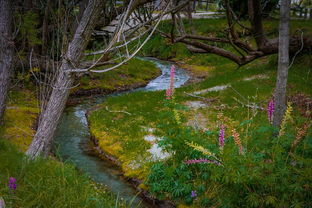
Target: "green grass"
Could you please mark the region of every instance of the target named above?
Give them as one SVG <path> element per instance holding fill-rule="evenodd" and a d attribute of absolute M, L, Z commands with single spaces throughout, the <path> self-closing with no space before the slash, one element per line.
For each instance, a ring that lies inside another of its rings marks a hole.
<path fill-rule="evenodd" d="M 42 159 L 40 158 L 34 161 L 29 161 L 25 160 L 24 154 L 16 149 L 17 148 L 0 138 L 0 196 L 3 197 L 6 203 L 7 207 L 40 207 L 44 208 L 57 207 L 61 208 L 68 207 L 115 207 L 116 201 L 116 197 L 104 188 L 96 184 L 92 183 L 90 179 L 85 175 L 76 170 L 74 166 L 69 164 L 65 164 L 52 159 Z M 10 176 L 16 178 L 17 189 L 13 192 L 8 189 L 8 182 Z M 117 200 L 117 207 L 125 207 L 121 201 Z"/>
<path fill-rule="evenodd" d="M 27 161 L 23 152 L 26 151 L 31 142 L 35 132 L 33 128 L 38 114 L 37 102 L 33 91 L 26 89 L 15 89 L 9 93 L 8 103 L 4 119 L 4 126 L 0 126 L 0 197 L 4 198 L 7 207 L 23 207 L 27 208 L 34 207 L 61 207 L 59 208 L 68 207 L 111 207 L 109 208 L 126 207 L 124 203 L 113 194 L 105 188 L 91 181 L 91 179 L 84 174 L 78 171 L 73 165 L 60 162 L 53 158 L 47 159 L 40 158 L 34 161 Z M 13 194 L 8 188 L 8 181 L 11 176 L 17 179 L 17 189 Z"/>

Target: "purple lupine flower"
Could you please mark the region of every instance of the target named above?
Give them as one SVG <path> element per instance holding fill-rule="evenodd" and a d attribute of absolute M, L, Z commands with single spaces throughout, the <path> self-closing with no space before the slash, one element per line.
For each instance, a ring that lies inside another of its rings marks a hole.
<path fill-rule="evenodd" d="M 223 151 L 224 145 L 225 130 L 225 128 L 223 124 L 220 126 L 219 137 L 219 146 L 221 151 Z"/>
<path fill-rule="evenodd" d="M 275 100 L 271 99 L 268 104 L 267 108 L 268 118 L 269 121 L 272 125 L 273 120 L 274 106 L 274 101 Z"/>
<path fill-rule="evenodd" d="M 170 83 L 169 87 L 166 91 L 166 99 L 171 99 L 173 94 L 174 86 L 174 77 L 175 69 L 174 65 L 171 66 L 170 75 Z"/>
<path fill-rule="evenodd" d="M 192 190 L 194 191 L 191 191 L 191 196 L 192 198 L 196 198 L 197 196 L 196 190 Z"/>
<path fill-rule="evenodd" d="M 212 164 L 221 165 L 221 163 L 215 160 L 211 160 L 202 158 L 200 159 L 198 159 L 188 160 L 183 163 L 188 164 L 204 163 L 208 163 Z"/>
<path fill-rule="evenodd" d="M 16 179 L 12 177 L 10 177 L 9 180 L 9 184 L 8 185 L 9 189 L 13 191 L 16 190 L 17 185 L 16 184 Z"/>

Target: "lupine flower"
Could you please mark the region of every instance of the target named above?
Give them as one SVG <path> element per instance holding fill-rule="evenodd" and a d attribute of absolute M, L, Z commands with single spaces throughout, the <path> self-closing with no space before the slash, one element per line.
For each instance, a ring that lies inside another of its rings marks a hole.
<path fill-rule="evenodd" d="M 274 106 L 274 101 L 275 100 L 271 99 L 268 104 L 267 108 L 268 118 L 269 121 L 272 125 L 273 120 Z"/>
<path fill-rule="evenodd" d="M 197 196 L 196 190 L 192 190 L 194 191 L 191 191 L 191 196 L 192 198 L 196 198 Z"/>
<path fill-rule="evenodd" d="M 179 113 L 176 109 L 173 109 L 174 116 L 177 123 L 177 124 L 181 124 L 181 119 Z"/>
<path fill-rule="evenodd" d="M 208 150 L 203 147 L 192 142 L 189 142 L 185 141 L 186 144 L 196 150 L 199 151 L 208 156 L 216 156 Z"/>
<path fill-rule="evenodd" d="M 244 154 L 243 146 L 242 146 L 239 133 L 234 129 L 232 129 L 232 135 L 234 139 L 235 144 L 239 147 L 239 154 L 242 154 L 240 155 Z"/>
<path fill-rule="evenodd" d="M 288 120 L 291 120 L 291 114 L 292 110 L 293 110 L 290 102 L 287 103 L 287 108 L 284 115 L 281 125 L 279 133 L 279 137 L 284 135 L 285 134 L 285 130 L 286 126 Z"/>
<path fill-rule="evenodd" d="M 302 128 L 299 129 L 297 133 L 296 138 L 292 144 L 291 147 L 290 153 L 293 152 L 300 142 L 304 136 L 305 136 L 310 125 L 307 123 L 305 123 Z"/>
<path fill-rule="evenodd" d="M 9 184 L 8 185 L 9 189 L 13 191 L 16 190 L 16 186 L 17 188 L 16 183 L 16 179 L 12 177 L 10 177 L 9 180 Z"/>
<path fill-rule="evenodd" d="M 222 124 L 220 128 L 219 135 L 219 147 L 221 151 L 222 152 L 224 148 L 224 143 L 225 129 L 224 125 Z"/>
<path fill-rule="evenodd" d="M 170 83 L 169 87 L 166 91 L 166 99 L 171 99 L 173 94 L 174 88 L 174 77 L 175 69 L 174 65 L 171 66 L 170 75 Z"/>
<path fill-rule="evenodd" d="M 219 161 L 206 159 L 204 158 L 199 158 L 201 159 L 196 159 L 188 160 L 183 163 L 187 164 L 191 164 L 202 163 L 208 163 L 212 164 L 221 165 L 221 163 Z"/>

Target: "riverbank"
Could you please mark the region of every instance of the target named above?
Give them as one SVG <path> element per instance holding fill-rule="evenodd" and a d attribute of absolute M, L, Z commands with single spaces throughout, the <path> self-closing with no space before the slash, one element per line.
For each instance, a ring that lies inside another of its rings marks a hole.
<path fill-rule="evenodd" d="M 36 127 L 35 125 L 39 110 L 34 88 L 30 82 L 26 87 L 17 87 L 9 93 L 8 105 L 5 116 L 5 125 L 0 127 L 0 176 L 3 180 L 0 181 L 0 196 L 3 197 L 7 205 L 12 205 L 22 207 L 30 207 L 34 206 L 47 207 L 62 207 L 66 206 L 83 207 L 95 207 L 101 205 L 101 207 L 126 207 L 125 203 L 116 195 L 111 193 L 106 187 L 95 183 L 83 173 L 79 171 L 71 164 L 66 162 L 62 163 L 52 158 L 35 161 L 28 163 L 23 159 L 24 151 L 26 151 L 32 140 Z M 106 73 L 103 75 L 93 77 L 81 78 L 82 80 L 91 79 L 87 82 L 83 82 L 77 90 L 83 94 L 93 95 L 99 93 L 108 93 L 132 89 L 137 87 L 146 85 L 149 80 L 158 76 L 160 71 L 155 65 L 149 62 L 140 60 L 134 60 L 131 66 L 126 65 L 114 71 Z M 9 177 L 13 177 L 17 179 L 17 189 L 14 196 L 7 188 L 6 181 Z M 79 95 L 74 93 L 71 97 L 76 97 Z M 71 98 L 69 104 L 74 100 Z M 125 86 L 121 85 L 124 81 Z M 55 197 L 59 199 L 56 202 Z M 79 196 L 79 199 L 74 197 Z"/>

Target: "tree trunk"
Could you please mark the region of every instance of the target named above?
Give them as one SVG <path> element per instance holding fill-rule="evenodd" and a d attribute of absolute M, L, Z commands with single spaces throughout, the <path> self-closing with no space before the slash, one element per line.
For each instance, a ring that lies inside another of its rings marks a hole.
<path fill-rule="evenodd" d="M 48 30 L 49 20 L 50 10 L 50 6 L 51 0 L 47 0 L 46 6 L 43 19 L 42 28 L 42 44 L 41 53 L 44 57 L 46 55 L 48 46 L 47 47 L 48 41 L 49 32 Z"/>
<path fill-rule="evenodd" d="M 52 90 L 46 109 L 44 109 L 42 119 L 38 126 L 38 129 L 30 146 L 26 153 L 30 158 L 34 158 L 41 154 L 46 157 L 49 154 L 53 140 L 54 135 L 62 113 L 69 95 L 69 93 L 74 81 L 74 76 L 66 71 L 80 65 L 79 62 L 90 38 L 93 29 L 104 5 L 104 0 L 90 0 L 84 12 L 73 38 L 68 47 L 61 64 L 57 78 Z"/>
<path fill-rule="evenodd" d="M 6 99 L 9 86 L 10 82 L 10 76 L 13 66 L 12 67 L 13 61 L 14 44 L 12 38 L 12 9 L 11 0 L 0 0 L 0 123 L 2 123 L 5 109 L 6 105 Z"/>
<path fill-rule="evenodd" d="M 286 92 L 288 72 L 289 60 L 289 30 L 290 8 L 290 0 L 281 0 L 280 15 L 279 38 L 278 66 L 276 86 L 274 97 L 275 103 L 275 109 L 274 113 L 273 124 L 275 127 L 279 127 L 283 118 L 286 107 Z"/>

